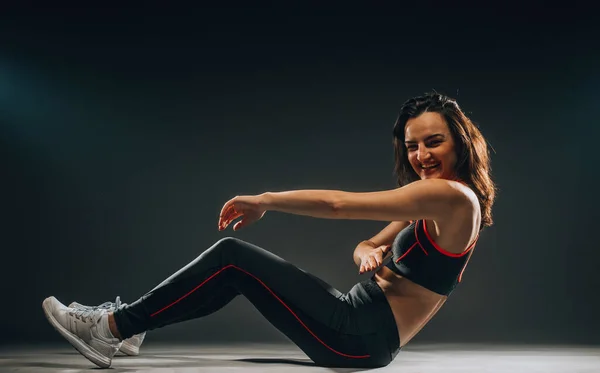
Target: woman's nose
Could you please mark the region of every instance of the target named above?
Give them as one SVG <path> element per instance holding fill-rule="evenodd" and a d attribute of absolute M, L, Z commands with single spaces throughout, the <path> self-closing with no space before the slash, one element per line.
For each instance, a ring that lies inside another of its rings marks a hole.
<path fill-rule="evenodd" d="M 429 157 L 429 152 L 427 148 L 425 147 L 420 147 L 417 154 L 417 159 L 421 162 Z"/>

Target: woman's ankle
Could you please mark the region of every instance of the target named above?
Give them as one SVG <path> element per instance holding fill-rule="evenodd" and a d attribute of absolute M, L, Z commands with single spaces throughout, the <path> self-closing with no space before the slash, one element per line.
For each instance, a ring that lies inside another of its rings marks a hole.
<path fill-rule="evenodd" d="M 108 323 L 109 329 L 112 334 L 114 337 L 120 339 L 118 340 L 122 340 L 122 338 L 115 321 L 113 313 L 111 312 L 112 313 L 108 313 Z"/>

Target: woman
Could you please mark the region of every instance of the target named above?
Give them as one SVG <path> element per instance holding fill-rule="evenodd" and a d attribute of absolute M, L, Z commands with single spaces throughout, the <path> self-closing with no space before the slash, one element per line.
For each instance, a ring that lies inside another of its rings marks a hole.
<path fill-rule="evenodd" d="M 319 279 L 261 248 L 233 238 L 222 239 L 191 262 L 132 304 L 118 307 L 65 307 L 52 296 L 44 301 L 43 308 L 50 323 L 88 359 L 102 367 L 110 366 L 112 357 L 121 346 L 122 340 L 159 327 L 211 314 L 242 293 L 277 328 L 296 344 L 318 365 L 334 367 L 378 367 L 388 365 L 404 345 L 409 342 L 438 311 L 461 278 L 481 229 L 492 224 L 491 211 L 495 195 L 494 185 L 490 177 L 487 145 L 481 133 L 464 114 L 454 100 L 439 94 L 429 94 L 408 100 L 402 107 L 393 134 L 399 189 L 366 193 L 353 193 L 329 190 L 302 190 L 235 197 L 223 206 L 218 223 L 221 232 L 232 224 L 234 231 L 258 221 L 269 210 L 320 218 L 392 221 L 383 230 L 356 247 L 353 256 L 360 273 L 377 270 L 370 279 L 357 284 L 347 293 L 341 293 Z"/>

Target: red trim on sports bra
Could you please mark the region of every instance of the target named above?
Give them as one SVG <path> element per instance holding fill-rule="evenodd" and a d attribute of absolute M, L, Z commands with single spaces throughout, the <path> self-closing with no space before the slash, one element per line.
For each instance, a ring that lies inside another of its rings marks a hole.
<path fill-rule="evenodd" d="M 357 356 L 345 354 L 335 350 L 326 344 L 316 336 L 314 332 L 307 327 L 302 321 L 291 309 L 287 304 L 283 301 L 261 280 L 252 274 L 232 264 L 226 266 L 205 280 L 193 289 L 175 301 L 150 315 L 152 317 L 153 317 L 176 304 L 197 290 L 207 282 L 226 269 L 233 268 L 245 273 L 256 280 L 271 293 L 271 295 L 277 299 L 297 320 L 315 339 L 328 349 L 337 354 L 345 357 L 358 359 L 369 358 L 371 355 L 361 355 Z"/>
<path fill-rule="evenodd" d="M 415 242 L 403 255 L 396 260 L 396 264 L 397 263 L 404 258 L 404 257 L 408 255 L 411 250 L 419 243 L 417 242 Z"/>
<path fill-rule="evenodd" d="M 472 252 L 474 251 L 471 251 L 471 253 L 464 264 L 462 269 L 457 279 L 457 282 L 460 283 L 462 281 L 462 277 L 467 265 L 470 260 L 471 256 L 472 258 Z"/>
<path fill-rule="evenodd" d="M 479 236 L 478 232 L 477 236 L 473 242 L 468 246 L 466 250 L 461 253 L 455 253 L 449 252 L 443 249 L 435 243 L 435 242 L 431 237 L 427 229 L 427 226 L 425 220 L 421 220 L 423 223 L 423 228 L 426 236 L 430 243 L 441 253 L 447 256 L 452 257 L 457 257 L 455 258 L 461 257 L 465 255 L 470 252 L 470 250 L 474 247 L 476 242 L 477 242 Z"/>
<path fill-rule="evenodd" d="M 428 253 L 424 247 L 420 242 L 418 235 L 417 229 L 419 221 L 418 220 L 415 224 L 414 230 L 415 238 L 419 246 L 426 255 L 428 255 Z"/>

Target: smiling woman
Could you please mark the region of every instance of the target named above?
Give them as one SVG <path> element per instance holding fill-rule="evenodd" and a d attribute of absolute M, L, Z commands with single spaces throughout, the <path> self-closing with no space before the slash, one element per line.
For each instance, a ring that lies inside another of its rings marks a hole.
<path fill-rule="evenodd" d="M 395 169 L 399 186 L 403 186 L 421 179 L 439 178 L 453 180 L 459 180 L 469 186 L 477 196 L 482 212 L 482 227 L 493 224 L 491 209 L 495 199 L 495 186 L 491 178 L 490 169 L 489 153 L 486 141 L 479 129 L 463 112 L 456 101 L 447 96 L 433 93 L 410 99 L 403 104 L 393 130 L 394 136 L 393 142 L 396 161 Z"/>
<path fill-rule="evenodd" d="M 67 307 L 51 296 L 43 302 L 44 312 L 51 325 L 88 359 L 101 367 L 109 367 L 117 350 L 137 355 L 146 331 L 208 315 L 218 311 L 239 295 L 246 297 L 265 317 L 320 366 L 373 368 L 387 365 L 437 312 L 460 281 L 471 256 L 481 229 L 491 224 L 491 209 L 494 199 L 494 187 L 489 174 L 489 163 L 486 144 L 480 132 L 462 112 L 454 100 L 436 93 L 410 99 L 403 106 L 393 132 L 399 188 L 361 193 L 333 190 L 294 190 L 233 197 L 223 205 L 217 225 L 220 232 L 232 226 L 235 231 L 255 223 L 272 211 L 330 219 L 384 220 L 389 224 L 372 237 L 357 244 L 352 256 L 360 273 L 374 271 L 371 277 L 354 285 L 348 292 L 343 293 L 314 276 L 266 250 L 235 238 L 223 238 L 131 304 L 107 303 L 93 308 L 74 303 Z"/>
<path fill-rule="evenodd" d="M 421 179 L 434 178 L 455 179 L 454 171 L 456 163 L 455 143 L 443 118 L 439 113 L 433 112 L 426 112 L 419 116 L 408 120 L 405 127 L 405 132 L 406 136 L 405 143 L 408 159 L 413 169 L 417 172 Z"/>

